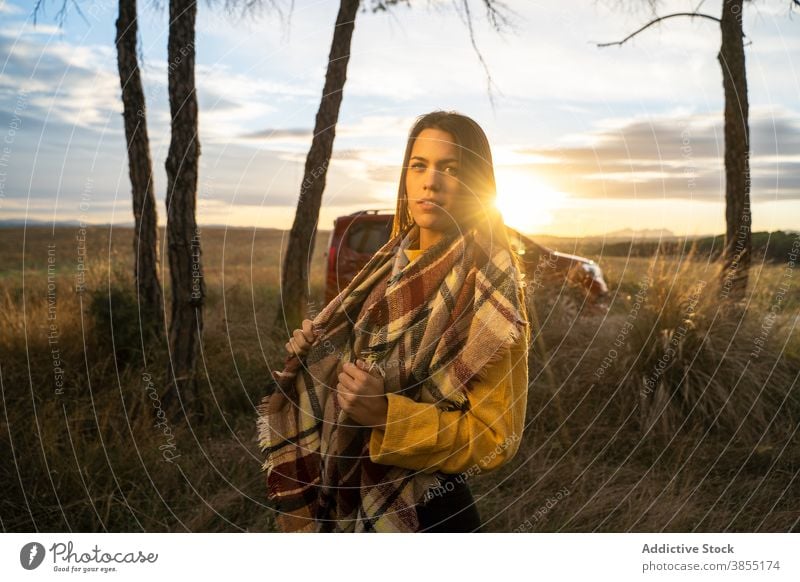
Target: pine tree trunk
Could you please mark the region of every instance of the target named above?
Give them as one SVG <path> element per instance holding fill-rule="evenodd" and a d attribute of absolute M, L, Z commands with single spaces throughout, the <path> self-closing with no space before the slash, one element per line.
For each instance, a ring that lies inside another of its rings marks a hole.
<path fill-rule="evenodd" d="M 724 0 L 721 27 L 722 44 L 718 57 L 722 70 L 725 99 L 724 125 L 725 145 L 726 207 L 726 232 L 721 285 L 723 298 L 735 302 L 741 301 L 746 294 L 751 255 L 750 171 L 749 166 L 749 129 L 748 122 L 749 110 L 743 38 L 742 17 L 743 0 Z"/>
<path fill-rule="evenodd" d="M 275 325 L 280 328 L 293 329 L 298 326 L 307 313 L 308 290 L 307 285 L 324 187 L 333 144 L 350 54 L 350 45 L 360 0 L 341 0 L 333 37 L 322 97 L 316 119 L 311 147 L 308 154 L 296 212 L 287 247 L 282 270 L 282 292 Z"/>
<path fill-rule="evenodd" d="M 201 258 L 200 234 L 196 220 L 196 198 L 200 149 L 198 137 L 198 110 L 195 86 L 195 36 L 196 0 L 169 0 L 170 23 L 168 45 L 168 86 L 171 116 L 171 138 L 166 165 L 168 184 L 166 199 L 167 211 L 167 238 L 172 300 L 169 332 L 171 369 L 177 390 L 184 404 L 194 401 L 196 360 L 203 327 L 203 310 L 205 291 Z"/>
<path fill-rule="evenodd" d="M 130 179 L 132 188 L 133 211 L 135 220 L 133 243 L 134 249 L 134 276 L 142 330 L 163 338 L 162 291 L 158 276 L 157 229 L 157 213 L 154 192 L 153 173 L 146 119 L 145 100 L 137 57 L 137 0 L 120 0 L 116 39 L 119 73 L 122 92 L 124 126 L 126 136 Z"/>

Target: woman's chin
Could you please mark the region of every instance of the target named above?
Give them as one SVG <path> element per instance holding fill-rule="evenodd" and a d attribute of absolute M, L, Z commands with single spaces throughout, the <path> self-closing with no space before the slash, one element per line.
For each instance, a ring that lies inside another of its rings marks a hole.
<path fill-rule="evenodd" d="M 450 222 L 445 225 L 441 224 L 431 224 L 430 226 L 423 224 L 418 224 L 421 233 L 427 230 L 427 235 L 422 235 L 427 237 L 428 240 L 438 240 L 443 237 L 454 233 L 459 230 L 457 225 L 451 222 Z"/>
<path fill-rule="evenodd" d="M 451 230 L 457 225 L 450 217 L 444 216 L 437 216 L 430 214 L 426 214 L 414 220 L 419 227 L 419 228 L 443 233 Z"/>

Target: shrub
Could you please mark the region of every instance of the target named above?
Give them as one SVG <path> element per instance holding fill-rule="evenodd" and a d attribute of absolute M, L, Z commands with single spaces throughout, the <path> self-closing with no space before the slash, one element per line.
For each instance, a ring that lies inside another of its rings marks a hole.
<path fill-rule="evenodd" d="M 108 287 L 92 290 L 90 294 L 88 311 L 93 323 L 94 342 L 101 353 L 114 356 L 119 367 L 124 367 L 143 355 L 143 346 L 148 338 L 142 332 L 139 306 L 132 288 L 112 282 Z"/>

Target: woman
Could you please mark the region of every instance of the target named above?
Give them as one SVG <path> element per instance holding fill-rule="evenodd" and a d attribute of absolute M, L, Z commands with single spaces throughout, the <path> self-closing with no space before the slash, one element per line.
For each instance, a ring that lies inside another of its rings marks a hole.
<path fill-rule="evenodd" d="M 350 283 L 313 321 L 305 320 L 286 345 L 289 354 L 282 372 L 275 372 L 276 385 L 259 406 L 259 440 L 266 457 L 268 495 L 278 509 L 277 524 L 284 531 L 476 531 L 482 526 L 465 478 L 500 467 L 515 455 L 522 437 L 527 391 L 527 356 L 529 325 L 525 310 L 521 269 L 494 203 L 496 190 L 491 153 L 485 133 L 472 119 L 456 113 L 438 111 L 419 117 L 410 133 L 404 157 L 392 236 Z"/>

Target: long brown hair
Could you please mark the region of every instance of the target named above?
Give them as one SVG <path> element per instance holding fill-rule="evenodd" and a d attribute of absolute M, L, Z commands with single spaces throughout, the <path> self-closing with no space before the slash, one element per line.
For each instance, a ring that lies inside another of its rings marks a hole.
<path fill-rule="evenodd" d="M 453 111 L 434 111 L 417 118 L 409 134 L 404 156 L 398 190 L 397 202 L 391 237 L 405 231 L 414 223 L 408 207 L 408 196 L 406 188 L 406 177 L 414 142 L 424 129 L 437 129 L 451 134 L 461 157 L 459 174 L 462 186 L 469 195 L 468 200 L 469 209 L 463 217 L 465 224 L 458 225 L 465 229 L 473 227 L 492 229 L 492 235 L 497 242 L 509 250 L 517 267 L 521 269 L 519 258 L 511 248 L 505 228 L 493 228 L 502 224 L 502 217 L 499 225 L 493 218 L 499 218 L 499 212 L 494 209 L 497 192 L 491 149 L 486 135 L 478 123 L 469 117 Z"/>
<path fill-rule="evenodd" d="M 456 112 L 434 111 L 417 118 L 409 134 L 401 171 L 392 236 L 406 230 L 414 222 L 408 207 L 408 197 L 406 189 L 406 179 L 410 158 L 415 141 L 424 129 L 437 129 L 451 134 L 458 149 L 460 160 L 460 169 L 459 173 L 462 186 L 470 195 L 472 206 L 493 206 L 496 195 L 496 187 L 491 152 L 487 137 L 478 124 L 470 118 Z"/>

